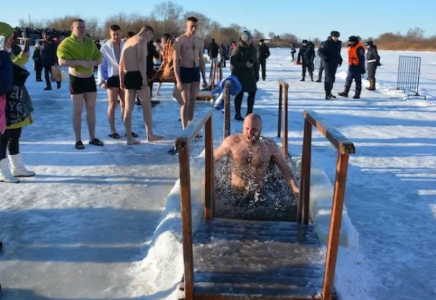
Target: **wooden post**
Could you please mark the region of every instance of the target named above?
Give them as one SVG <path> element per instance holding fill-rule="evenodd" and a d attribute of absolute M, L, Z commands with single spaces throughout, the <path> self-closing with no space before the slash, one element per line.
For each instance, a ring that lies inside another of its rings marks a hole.
<path fill-rule="evenodd" d="M 213 218 L 214 212 L 214 190 L 215 192 L 214 183 L 214 178 L 215 180 L 214 171 L 213 141 L 212 118 L 211 116 L 206 122 L 205 135 L 205 181 L 206 179 L 205 186 L 205 208 L 204 215 L 205 219 L 209 219 Z"/>
<path fill-rule="evenodd" d="M 336 170 L 336 175 L 333 199 L 333 204 L 330 224 L 330 228 L 327 249 L 326 261 L 323 285 L 322 290 L 323 300 L 332 300 L 333 288 L 339 243 L 341 227 L 342 213 L 344 201 L 345 189 L 349 157 L 348 153 L 339 153 Z"/>
<path fill-rule="evenodd" d="M 280 137 L 281 135 L 281 122 L 282 104 L 282 96 L 283 88 L 281 84 L 279 82 L 279 96 L 278 113 L 278 122 L 277 137 Z"/>
<path fill-rule="evenodd" d="M 224 111 L 225 109 L 224 116 L 224 138 L 228 137 L 230 134 L 230 124 L 231 126 L 230 117 L 230 90 L 229 85 L 230 85 L 228 81 L 227 80 L 224 86 L 225 86 L 224 92 L 225 90 L 224 99 Z"/>
<path fill-rule="evenodd" d="M 285 86 L 284 91 L 284 106 L 283 111 L 284 115 L 283 126 L 283 134 L 284 132 L 282 143 L 282 148 L 283 154 L 285 158 L 288 158 L 288 86 Z"/>
<path fill-rule="evenodd" d="M 179 141 L 177 145 L 179 152 L 180 175 L 181 201 L 182 224 L 183 244 L 184 270 L 185 298 L 187 300 L 193 300 L 194 294 L 194 280 L 193 257 L 193 243 L 192 228 L 191 205 L 190 169 L 189 152 L 189 146 L 187 142 Z"/>
<path fill-rule="evenodd" d="M 300 184 L 300 193 L 298 207 L 297 222 L 305 224 L 308 224 L 309 218 L 309 210 L 310 188 L 311 162 L 311 153 L 312 131 L 312 126 L 309 121 L 305 117 L 304 126 L 303 146 L 302 151 L 302 162 Z"/>

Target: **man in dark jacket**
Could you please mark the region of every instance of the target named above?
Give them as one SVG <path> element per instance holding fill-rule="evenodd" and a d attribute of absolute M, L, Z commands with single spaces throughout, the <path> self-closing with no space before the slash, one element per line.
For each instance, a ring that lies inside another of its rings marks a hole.
<path fill-rule="evenodd" d="M 257 88 L 257 82 L 259 79 L 259 68 L 257 59 L 257 55 L 255 47 L 251 46 L 252 42 L 252 34 L 248 31 L 243 31 L 239 39 L 237 46 L 233 49 L 230 60 L 232 75 L 236 76 L 241 84 L 242 88 L 241 92 L 235 96 L 234 102 L 235 106 L 235 120 L 243 121 L 244 119 L 241 115 L 241 106 L 244 92 L 248 92 L 247 105 L 247 115 L 253 112 L 253 110 Z"/>
<path fill-rule="evenodd" d="M 347 97 L 353 80 L 354 78 L 356 86 L 355 95 L 352 97 L 359 100 L 361 91 L 361 77 L 365 72 L 365 51 L 362 43 L 357 36 L 349 36 L 348 53 L 348 60 L 349 66 L 344 91 L 338 94 L 338 95 L 343 97 Z"/>
<path fill-rule="evenodd" d="M 219 50 L 219 46 L 218 45 L 215 41 L 215 39 L 212 39 L 212 41 L 209 46 L 208 49 L 208 55 L 210 59 L 211 63 L 210 73 L 209 76 L 209 81 L 211 85 L 212 83 L 212 73 L 213 75 L 215 65 L 218 63 L 217 59 Z"/>
<path fill-rule="evenodd" d="M 212 41 L 209 46 L 208 51 L 208 55 L 211 61 L 215 64 L 217 61 L 219 47 L 218 45 L 215 41 L 215 39 L 212 39 Z"/>
<path fill-rule="evenodd" d="M 44 32 L 43 35 L 44 40 L 43 41 L 43 45 L 41 51 L 41 59 L 44 70 L 45 79 L 46 83 L 46 88 L 43 90 L 52 90 L 51 83 L 51 79 L 50 77 L 52 70 L 51 71 L 52 66 L 58 65 L 57 50 L 57 46 L 58 46 L 48 32 Z M 61 82 L 59 79 L 57 82 L 57 88 L 60 89 L 61 87 Z"/>
<path fill-rule="evenodd" d="M 325 99 L 327 100 L 332 98 L 336 98 L 331 92 L 335 81 L 335 77 L 337 69 L 342 64 L 343 60 L 341 54 L 342 43 L 339 39 L 340 33 L 337 31 L 332 31 L 330 36 L 331 38 L 323 42 L 318 50 L 318 55 L 322 61 L 322 64 L 324 68 L 325 76 L 324 88 L 325 90 Z"/>
<path fill-rule="evenodd" d="M 39 82 L 43 81 L 42 78 L 42 71 L 43 67 L 41 59 L 41 48 L 39 43 L 36 43 L 34 47 L 34 54 L 33 52 L 32 58 L 34 62 L 34 68 L 36 77 L 36 81 Z"/>
<path fill-rule="evenodd" d="M 373 44 L 373 41 L 367 41 L 366 44 L 367 53 L 366 54 L 367 66 L 369 85 L 370 86 L 365 89 L 371 90 L 375 90 L 376 88 L 376 80 L 375 76 L 377 67 L 380 66 L 380 57 L 378 53 L 376 45 Z"/>
<path fill-rule="evenodd" d="M 315 52 L 314 54 L 314 50 L 310 45 L 309 47 L 308 42 L 307 40 L 303 40 L 302 42 L 302 46 L 298 52 L 297 63 L 298 64 L 302 63 L 302 79 L 299 81 L 305 81 L 306 69 L 307 69 L 312 81 L 313 81 L 313 63 Z"/>
<path fill-rule="evenodd" d="M 259 63 L 261 68 L 262 74 L 262 80 L 265 81 L 266 75 L 266 61 L 270 55 L 270 51 L 268 46 L 264 43 L 264 39 L 260 39 L 259 42 L 258 53 Z"/>
<path fill-rule="evenodd" d="M 225 46 L 222 43 L 221 46 L 219 48 L 220 61 L 221 67 L 226 67 L 226 57 L 227 55 Z"/>

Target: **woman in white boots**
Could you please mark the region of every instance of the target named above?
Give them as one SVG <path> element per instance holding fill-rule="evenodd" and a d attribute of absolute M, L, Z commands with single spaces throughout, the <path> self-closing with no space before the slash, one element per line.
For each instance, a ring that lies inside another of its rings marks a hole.
<path fill-rule="evenodd" d="M 24 83 L 30 73 L 20 67 L 26 64 L 29 58 L 29 51 L 23 52 L 16 56 L 11 52 L 14 33 L 14 29 L 8 24 L 0 22 L 0 37 L 5 37 L 4 50 L 8 52 L 13 63 L 13 80 L 12 89 L 7 93 L 6 102 L 5 116 L 7 124 L 6 129 L 0 138 L 0 181 L 12 183 L 16 183 L 20 181 L 17 177 L 27 177 L 34 176 L 35 173 L 26 169 L 23 164 L 22 157 L 19 151 L 19 141 L 21 134 L 22 128 L 33 123 L 30 113 L 33 108 L 31 108 L 30 98 L 24 87 Z M 21 104 L 22 109 L 14 110 L 13 107 L 17 107 L 17 103 Z M 9 155 L 10 169 L 8 163 L 7 150 L 9 150 Z M 11 105 L 11 102 L 17 102 L 15 105 Z"/>

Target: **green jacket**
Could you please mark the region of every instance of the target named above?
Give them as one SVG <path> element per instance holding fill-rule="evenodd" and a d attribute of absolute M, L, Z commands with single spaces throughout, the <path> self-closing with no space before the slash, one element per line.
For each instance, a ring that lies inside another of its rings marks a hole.
<path fill-rule="evenodd" d="M 237 47 L 234 48 L 231 55 L 230 62 L 233 67 L 232 75 L 237 77 L 242 86 L 242 92 L 253 92 L 257 91 L 257 84 L 256 84 L 259 79 L 259 65 L 257 57 L 257 52 L 255 47 L 247 45 L 244 41 L 239 40 Z M 247 67 L 246 63 L 250 61 L 254 62 L 252 67 Z"/>

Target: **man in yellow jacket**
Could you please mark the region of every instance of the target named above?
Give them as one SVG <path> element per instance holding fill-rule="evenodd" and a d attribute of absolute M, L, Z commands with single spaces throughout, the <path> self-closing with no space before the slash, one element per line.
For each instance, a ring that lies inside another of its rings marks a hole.
<path fill-rule="evenodd" d="M 355 80 L 356 88 L 355 95 L 352 97 L 355 99 L 359 99 L 360 97 L 362 86 L 362 82 L 361 78 L 364 73 L 365 75 L 365 51 L 364 47 L 362 43 L 357 36 L 349 36 L 348 53 L 348 60 L 349 66 L 344 91 L 337 95 L 344 97 L 348 97 L 348 95 L 353 79 Z"/>
<path fill-rule="evenodd" d="M 17 177 L 27 177 L 34 176 L 35 172 L 27 170 L 24 166 L 21 154 L 19 151 L 19 141 L 21 136 L 22 128 L 23 128 L 33 123 L 32 116 L 29 114 L 18 122 L 9 125 L 1 136 L 0 141 L 0 181 L 3 182 L 16 183 L 20 181 Z M 0 22 L 0 35 L 5 37 L 4 49 L 9 52 L 12 62 L 22 68 L 28 61 L 30 56 L 30 51 L 23 51 L 16 57 L 12 52 L 12 45 L 14 33 L 14 29 L 8 24 Z M 12 116 L 7 113 L 11 110 L 6 109 L 6 119 L 10 120 Z M 10 170 L 8 164 L 8 159 L 6 156 L 8 150 L 9 154 Z M 27 98 L 28 96 L 27 91 L 23 90 Z"/>

